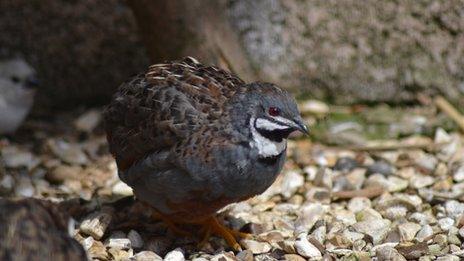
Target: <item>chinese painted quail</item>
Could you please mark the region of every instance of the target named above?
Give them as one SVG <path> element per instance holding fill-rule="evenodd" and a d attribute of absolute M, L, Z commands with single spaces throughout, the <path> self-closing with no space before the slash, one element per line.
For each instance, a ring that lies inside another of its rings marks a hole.
<path fill-rule="evenodd" d="M 203 65 L 189 56 L 181 61 L 153 65 L 145 72 L 122 84 L 104 113 L 108 142 L 118 166 L 120 178 L 132 187 L 137 198 L 154 208 L 168 222 L 201 224 L 209 232 L 220 235 L 235 249 L 240 248 L 233 236 L 240 236 L 237 232 L 220 225 L 214 216 L 216 211 L 229 204 L 247 199 L 263 192 L 274 182 L 284 163 L 286 151 L 286 139 L 292 131 L 308 132 L 299 113 L 295 100 L 290 94 L 273 84 L 260 82 L 246 83 L 233 74 L 215 67 Z"/>
<path fill-rule="evenodd" d="M 34 88 L 37 84 L 35 77 L 35 71 L 24 61 L 20 59 L 11 59 L 13 60 L 0 61 L 0 134 L 4 134 L 13 133 L 21 124 L 31 108 L 32 107 L 36 90 Z"/>

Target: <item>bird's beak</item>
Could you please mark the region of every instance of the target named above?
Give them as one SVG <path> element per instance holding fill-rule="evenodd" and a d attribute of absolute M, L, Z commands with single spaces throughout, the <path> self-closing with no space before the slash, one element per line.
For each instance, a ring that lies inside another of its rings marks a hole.
<path fill-rule="evenodd" d="M 298 118 L 294 120 L 295 125 L 294 128 L 299 131 L 305 134 L 305 135 L 309 135 L 309 129 L 305 124 L 302 118 L 300 117 L 298 117 Z"/>

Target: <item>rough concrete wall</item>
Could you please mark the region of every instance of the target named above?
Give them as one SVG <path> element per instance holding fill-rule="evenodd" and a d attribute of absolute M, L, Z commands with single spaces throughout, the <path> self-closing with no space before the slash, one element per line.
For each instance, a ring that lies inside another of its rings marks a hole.
<path fill-rule="evenodd" d="M 100 104 L 108 99 L 115 88 L 131 75 L 143 69 L 148 63 L 143 45 L 139 43 L 135 21 L 131 11 L 122 0 L 112 1 L 77 1 L 55 0 L 1 0 L 0 5 L 0 58 L 8 58 L 18 56 L 25 58 L 37 71 L 40 84 L 39 95 L 37 105 L 41 108 L 46 106 L 69 107 L 77 105 L 85 105 Z"/>
<path fill-rule="evenodd" d="M 229 0 L 227 9 L 230 21 L 239 34 L 243 45 L 255 69 L 261 73 L 261 77 L 290 88 L 303 88 L 310 91 L 317 96 L 328 96 L 339 102 L 363 101 L 387 101 L 400 102 L 412 99 L 416 91 L 421 90 L 432 93 L 442 93 L 451 99 L 456 98 L 458 93 L 464 93 L 464 0 L 437 1 L 427 0 L 386 1 L 368 0 L 313 0 L 309 1 L 291 0 Z"/>

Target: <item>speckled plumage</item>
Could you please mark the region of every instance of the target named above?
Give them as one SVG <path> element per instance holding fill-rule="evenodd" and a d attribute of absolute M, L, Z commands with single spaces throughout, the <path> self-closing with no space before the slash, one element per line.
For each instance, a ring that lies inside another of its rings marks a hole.
<path fill-rule="evenodd" d="M 192 58 L 187 58 L 182 61 L 153 65 L 144 73 L 121 85 L 105 112 L 106 127 L 110 149 L 117 162 L 121 179 L 132 187 L 136 196 L 149 204 L 163 214 L 171 216 L 175 220 L 198 220 L 212 215 L 219 209 L 230 203 L 246 199 L 262 192 L 271 185 L 282 168 L 285 158 L 285 147 L 269 157 L 261 151 L 277 149 L 271 146 L 276 142 L 266 139 L 271 147 L 261 144 L 252 131 L 257 118 L 273 121 L 272 117 L 267 114 L 267 107 L 277 106 L 281 112 L 281 118 L 291 119 L 291 126 L 285 125 L 284 129 L 267 133 L 264 129 L 258 131 L 271 138 L 283 142 L 290 132 L 297 129 L 305 131 L 295 101 L 288 93 L 269 83 L 246 83 L 231 73 L 212 66 L 204 66 Z"/>
<path fill-rule="evenodd" d="M 87 256 L 85 251 L 81 245 L 68 234 L 69 216 L 56 205 L 51 202 L 47 201 L 30 198 L 19 200 L 0 199 L 0 260 L 45 260 L 76 261 L 87 260 Z"/>

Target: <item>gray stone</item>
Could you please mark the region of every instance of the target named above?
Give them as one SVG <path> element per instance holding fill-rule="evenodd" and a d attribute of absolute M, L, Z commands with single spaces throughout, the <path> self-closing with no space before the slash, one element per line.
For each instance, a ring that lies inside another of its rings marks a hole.
<path fill-rule="evenodd" d="M 389 220 L 385 219 L 380 219 L 376 220 L 371 220 L 358 222 L 353 225 L 353 228 L 357 231 L 361 233 L 366 234 L 372 237 L 374 244 L 378 244 L 382 242 L 382 241 L 386 236 L 389 230 L 390 230 L 390 226 L 391 222 Z"/>
<path fill-rule="evenodd" d="M 406 261 L 406 258 L 399 253 L 395 248 L 386 246 L 384 247 L 379 248 L 376 250 L 376 254 L 378 261 Z"/>
<path fill-rule="evenodd" d="M 136 231 L 134 230 L 130 230 L 127 236 L 131 243 L 131 244 L 134 249 L 142 248 L 144 243 L 142 238 L 140 234 Z"/>

